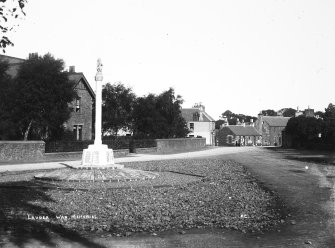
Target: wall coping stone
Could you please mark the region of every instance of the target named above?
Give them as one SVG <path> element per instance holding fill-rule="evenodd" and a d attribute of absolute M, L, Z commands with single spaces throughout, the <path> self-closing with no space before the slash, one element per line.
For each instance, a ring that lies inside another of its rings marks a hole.
<path fill-rule="evenodd" d="M 188 140 L 203 139 L 207 139 L 205 138 L 199 138 L 194 137 L 190 138 L 175 138 L 161 139 L 154 139 L 157 141 L 166 141 L 167 140 L 172 141 L 176 140 L 174 141 L 184 140 Z"/>
<path fill-rule="evenodd" d="M 32 140 L 28 141 L 0 141 L 0 144 L 21 144 L 19 143 L 25 144 L 25 143 L 29 144 L 33 143 L 42 144 L 46 142 L 42 141 L 39 141 L 41 140 L 35 141 L 31 141 Z"/>

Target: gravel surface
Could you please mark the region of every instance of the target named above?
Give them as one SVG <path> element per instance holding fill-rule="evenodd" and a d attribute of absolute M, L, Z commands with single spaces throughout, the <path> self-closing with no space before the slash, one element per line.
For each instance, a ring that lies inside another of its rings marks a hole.
<path fill-rule="evenodd" d="M 278 202 L 272 192 L 267 192 L 257 182 L 240 164 L 220 159 L 211 158 L 209 159 L 194 159 L 125 163 L 125 167 L 158 172 L 160 176 L 152 180 L 116 183 L 56 182 L 44 182 L 32 179 L 39 171 L 1 173 L 0 180 L 0 231 L 11 233 L 17 233 L 35 230 L 54 231 L 60 228 L 82 232 L 106 232 L 118 236 L 123 235 L 128 236 L 135 232 L 155 232 L 176 229 L 211 227 L 234 229 L 244 232 L 256 232 L 271 228 L 275 228 L 280 222 L 281 217 L 276 207 Z"/>

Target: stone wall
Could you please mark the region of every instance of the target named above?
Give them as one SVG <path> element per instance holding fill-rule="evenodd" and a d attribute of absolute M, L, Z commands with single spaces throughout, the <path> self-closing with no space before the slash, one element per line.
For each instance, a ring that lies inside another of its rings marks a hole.
<path fill-rule="evenodd" d="M 49 153 L 45 153 L 45 159 L 49 161 L 57 161 L 76 160 L 81 160 L 82 158 L 82 151 L 77 151 L 79 152 L 61 152 Z M 116 150 L 113 150 L 113 154 L 115 158 L 128 156 L 127 155 L 129 154 L 129 149 L 120 149 Z"/>
<path fill-rule="evenodd" d="M 156 153 L 157 151 L 157 147 L 151 147 L 147 148 L 135 148 L 135 153 L 141 154 L 145 154 Z"/>
<path fill-rule="evenodd" d="M 23 161 L 37 160 L 44 157 L 45 146 L 45 142 L 43 141 L 0 141 L 0 161 L 16 161 L 14 160 Z"/>
<path fill-rule="evenodd" d="M 176 139 L 156 139 L 157 145 L 157 152 L 160 153 L 166 153 L 179 151 L 178 152 L 193 150 L 201 148 L 204 148 L 206 145 L 206 139 L 204 138 L 178 138 Z"/>

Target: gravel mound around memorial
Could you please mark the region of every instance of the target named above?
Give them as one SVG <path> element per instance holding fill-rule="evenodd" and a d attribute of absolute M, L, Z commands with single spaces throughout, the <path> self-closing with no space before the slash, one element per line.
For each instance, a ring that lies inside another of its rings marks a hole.
<path fill-rule="evenodd" d="M 55 181 L 78 182 L 84 181 L 89 183 L 96 182 L 120 182 L 129 181 L 148 180 L 153 179 L 159 176 L 158 174 L 153 172 L 133 169 L 126 168 L 114 169 L 82 169 L 67 168 L 63 169 L 60 169 L 47 172 L 43 172 L 38 174 L 33 177 L 38 180 Z"/>
<path fill-rule="evenodd" d="M 278 200 L 272 193 L 262 189 L 253 177 L 241 165 L 231 161 L 210 158 L 210 159 L 175 160 L 125 163 L 125 167 L 155 172 L 159 174 L 157 178 L 145 181 L 124 182 L 118 186 L 115 182 L 101 182 L 97 183 L 77 182 L 42 182 L 32 179 L 38 172 L 1 173 L 0 182 L 0 231 L 7 231 L 12 232 L 38 230 L 56 230 L 55 226 L 80 232 L 107 232 L 113 235 L 130 235 L 135 232 L 156 232 L 174 229 L 181 229 L 211 227 L 234 229 L 246 232 L 264 231 L 276 227 L 280 222 L 281 217 L 278 211 Z"/>

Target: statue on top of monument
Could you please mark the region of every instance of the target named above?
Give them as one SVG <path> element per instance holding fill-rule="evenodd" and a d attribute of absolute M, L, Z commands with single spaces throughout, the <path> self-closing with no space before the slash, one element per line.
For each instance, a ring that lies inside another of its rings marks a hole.
<path fill-rule="evenodd" d="M 103 65 L 100 58 L 99 58 L 97 62 L 97 72 L 100 73 L 98 72 L 102 73 L 102 69 Z"/>
<path fill-rule="evenodd" d="M 101 81 L 103 80 L 102 69 L 103 65 L 100 58 L 99 58 L 97 62 L 97 72 L 95 78 L 96 81 Z"/>

